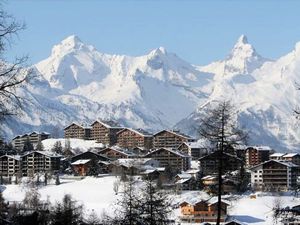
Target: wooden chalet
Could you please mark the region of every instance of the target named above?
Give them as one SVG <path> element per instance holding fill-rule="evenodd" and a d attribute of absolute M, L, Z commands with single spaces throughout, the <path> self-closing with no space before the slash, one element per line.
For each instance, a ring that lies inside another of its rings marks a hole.
<path fill-rule="evenodd" d="M 218 170 L 220 159 L 220 151 L 216 151 L 212 153 L 202 157 L 199 159 L 200 163 L 200 170 L 203 176 L 204 175 L 211 175 L 218 174 Z M 236 156 L 228 153 L 223 153 L 222 159 L 223 165 L 223 171 L 224 173 L 237 170 L 240 170 L 244 163 L 243 160 Z"/>
<path fill-rule="evenodd" d="M 125 129 L 119 125 L 119 124 L 113 121 L 97 120 L 95 122 L 91 124 L 92 129 L 91 130 L 91 138 L 96 141 L 105 145 L 110 146 L 116 144 L 117 140 L 117 133 L 123 129 Z"/>
<path fill-rule="evenodd" d="M 176 151 L 169 148 L 159 148 L 146 154 L 145 157 L 150 158 L 152 158 L 160 162 L 160 166 L 165 167 L 165 168 L 170 167 L 175 171 L 181 171 L 181 170 L 185 171 L 189 169 L 191 164 L 191 157 L 188 155 L 181 152 Z"/>
<path fill-rule="evenodd" d="M 297 165 L 300 165 L 300 154 L 298 153 L 288 153 L 284 155 L 283 158 L 284 161 L 288 161 L 293 163 Z"/>
<path fill-rule="evenodd" d="M 96 175 L 100 173 L 106 173 L 108 172 L 107 163 L 111 160 L 104 155 L 102 155 L 89 151 L 80 154 L 76 155 L 71 158 L 71 165 L 75 174 L 82 176 L 91 175 Z"/>
<path fill-rule="evenodd" d="M 136 153 L 135 155 L 133 152 L 126 149 L 122 148 L 118 146 L 110 146 L 98 152 L 98 153 L 107 157 L 108 158 L 113 160 L 125 158 L 132 158 L 136 157 Z"/>
<path fill-rule="evenodd" d="M 144 148 L 142 149 L 148 150 L 152 149 L 153 135 L 141 129 L 133 130 L 135 129 L 125 128 L 117 133 L 117 145 L 123 148 L 129 149 L 133 149 L 139 147 Z"/>
<path fill-rule="evenodd" d="M 91 127 L 87 127 L 80 125 L 76 123 L 73 123 L 71 124 L 65 128 L 64 129 L 64 137 L 65 139 L 72 138 L 80 139 L 84 139 L 88 140 L 91 139 Z"/>
<path fill-rule="evenodd" d="M 187 135 L 183 134 L 178 131 L 172 130 L 163 130 L 153 135 L 153 146 L 155 149 L 160 148 L 165 148 L 178 149 L 178 148 L 182 143 L 187 142 L 193 142 L 194 140 L 194 139 Z"/>
<path fill-rule="evenodd" d="M 2 175 L 4 177 L 11 177 L 16 175 L 20 173 L 21 167 L 21 159 L 19 155 L 4 155 L 0 157 L 0 175 Z"/>
<path fill-rule="evenodd" d="M 181 214 L 179 218 L 182 222 L 191 223 L 215 222 L 217 221 L 217 198 L 215 197 L 213 198 L 205 199 L 201 199 L 199 200 L 195 199 L 187 201 L 183 201 L 180 205 L 180 208 Z M 227 218 L 227 208 L 229 204 L 227 202 L 223 201 L 222 200 L 221 206 L 222 210 L 221 211 L 221 222 L 225 222 Z"/>
<path fill-rule="evenodd" d="M 60 169 L 60 162 L 61 156 L 57 154 L 51 152 L 43 151 L 32 151 L 21 156 L 22 171 L 22 175 L 24 176 L 28 176 L 39 172 L 52 172 L 54 173 L 59 171 Z"/>

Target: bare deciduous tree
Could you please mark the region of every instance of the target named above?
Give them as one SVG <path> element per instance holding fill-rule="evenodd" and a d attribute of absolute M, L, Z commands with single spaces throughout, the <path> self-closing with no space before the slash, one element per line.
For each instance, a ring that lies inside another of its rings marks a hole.
<path fill-rule="evenodd" d="M 221 199 L 223 184 L 222 178 L 223 172 L 224 156 L 224 152 L 229 149 L 232 149 L 233 146 L 245 142 L 247 137 L 246 133 L 239 129 L 234 118 L 236 113 L 231 102 L 227 101 L 218 102 L 216 106 L 208 109 L 205 117 L 201 121 L 198 132 L 199 132 L 200 136 L 208 140 L 211 144 L 216 147 L 218 154 L 218 206 L 217 225 L 219 225 L 221 217 L 222 209 Z"/>
<path fill-rule="evenodd" d="M 14 38 L 17 36 L 19 31 L 25 29 L 25 24 L 17 22 L 13 16 L 4 11 L 3 4 L 0 4 L 0 119 L 3 119 L 10 115 L 15 115 L 19 110 L 22 105 L 22 100 L 16 92 L 16 89 L 28 81 L 29 75 L 33 72 L 29 69 L 24 69 L 25 64 L 28 58 L 29 57 L 23 57 L 15 58 L 14 62 L 10 63 L 6 61 L 4 56 L 6 52 L 13 42 Z"/>

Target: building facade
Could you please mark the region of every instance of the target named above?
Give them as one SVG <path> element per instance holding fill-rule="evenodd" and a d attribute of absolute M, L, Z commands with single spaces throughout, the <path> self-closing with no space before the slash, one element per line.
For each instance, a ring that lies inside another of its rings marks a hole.
<path fill-rule="evenodd" d="M 51 173 L 55 173 L 59 171 L 60 167 L 60 162 L 61 156 L 54 153 L 42 151 L 32 151 L 21 156 L 22 171 L 22 175 L 25 176 L 30 176 L 36 173 L 47 173 L 45 172 Z"/>
<path fill-rule="evenodd" d="M 152 149 L 153 145 L 153 136 L 149 133 L 145 131 L 140 129 L 138 130 L 131 129 L 129 128 L 125 128 L 117 133 L 117 145 L 123 148 L 129 149 L 133 149 L 139 147 L 144 148 L 142 149 L 148 150 Z"/>
<path fill-rule="evenodd" d="M 149 153 L 145 155 L 145 157 L 154 159 L 158 161 L 159 161 L 161 167 L 169 167 L 173 169 L 175 171 L 185 171 L 189 169 L 191 164 L 191 157 L 181 152 L 176 151 L 169 148 L 162 148 L 149 152 Z"/>
<path fill-rule="evenodd" d="M 269 160 L 269 157 L 273 150 L 266 146 L 267 147 L 248 147 L 246 150 L 246 158 L 245 156 L 246 162 L 246 166 L 251 167 L 257 165 L 261 163 Z"/>
<path fill-rule="evenodd" d="M 21 160 L 20 156 L 16 155 L 4 155 L 0 157 L 0 175 L 4 177 L 11 177 L 19 174 L 20 173 L 21 165 Z"/>
<path fill-rule="evenodd" d="M 71 124 L 65 128 L 64 129 L 64 138 L 68 139 L 68 138 L 85 139 L 87 140 L 91 139 L 91 127 L 87 127 L 74 123 Z"/>
<path fill-rule="evenodd" d="M 37 132 L 33 132 L 31 133 L 26 134 L 22 135 L 19 135 L 13 138 L 12 143 L 15 149 L 20 150 L 22 150 L 24 146 L 24 145 L 28 139 L 33 146 L 35 148 L 38 143 L 44 140 L 49 138 L 51 134 L 43 132 L 39 133 Z"/>
<path fill-rule="evenodd" d="M 199 160 L 200 162 L 200 171 L 202 175 L 211 175 L 218 174 L 218 169 L 221 156 L 219 151 L 216 151 L 212 153 L 200 158 Z M 240 170 L 244 163 L 243 160 L 236 156 L 228 153 L 223 153 L 222 159 L 223 165 L 223 171 L 224 173 L 237 170 Z"/>
<path fill-rule="evenodd" d="M 278 190 L 285 191 L 297 186 L 297 178 L 299 175 L 300 167 L 297 165 L 290 162 L 287 162 L 275 160 L 270 160 L 260 164 L 251 168 L 250 167 L 251 173 L 251 184 L 254 189 L 262 190 L 262 189 L 271 191 Z"/>
<path fill-rule="evenodd" d="M 217 221 L 217 216 L 218 212 L 217 207 L 217 201 L 212 199 L 208 200 L 192 201 L 185 201 L 180 204 L 180 210 L 181 214 L 179 218 L 182 222 L 191 223 L 215 222 Z M 221 203 L 221 221 L 219 222 L 225 222 L 227 217 L 227 211 L 228 203 L 227 203 L 223 201 Z"/>
<path fill-rule="evenodd" d="M 194 140 L 194 139 L 187 135 L 183 134 L 178 131 L 170 130 L 163 130 L 153 135 L 153 145 L 154 149 L 161 148 L 165 148 L 178 149 L 178 148 L 182 143 L 187 142 L 193 142 Z"/>
<path fill-rule="evenodd" d="M 124 149 L 118 146 L 110 146 L 112 147 L 108 147 L 98 152 L 99 154 L 107 157 L 108 158 L 113 160 L 120 159 L 132 158 L 136 157 L 136 153 L 135 155 L 133 152 L 126 149 Z"/>
<path fill-rule="evenodd" d="M 120 125 L 113 121 L 103 121 L 98 120 L 91 124 L 92 129 L 91 130 L 91 138 L 94 140 L 107 146 L 111 146 L 117 143 L 117 133 L 123 129 Z"/>

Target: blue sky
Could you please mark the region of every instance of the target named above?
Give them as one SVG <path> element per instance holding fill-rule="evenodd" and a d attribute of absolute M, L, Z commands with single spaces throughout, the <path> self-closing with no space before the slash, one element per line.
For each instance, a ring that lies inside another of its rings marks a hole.
<path fill-rule="evenodd" d="M 300 28 L 299 24 L 300 18 L 300 1 L 278 0 L 209 0 L 205 1 L 187 0 L 137 0 L 133 1 L 119 0 L 40 0 L 8 0 L 4 5 L 5 9 L 17 19 L 26 22 L 27 29 L 21 32 L 18 39 L 8 53 L 6 58 L 11 59 L 13 55 L 22 55 L 27 54 L 31 57 L 29 63 L 35 63 L 47 57 L 50 53 L 52 46 L 71 34 L 76 34 L 84 42 L 95 46 L 100 52 L 113 54 L 142 55 L 157 47 L 164 46 L 169 52 L 174 52 L 187 61 L 194 64 L 202 65 L 225 57 L 241 34 L 247 35 L 249 41 L 262 56 L 269 58 L 277 58 L 292 50 L 296 42 L 300 40 Z"/>

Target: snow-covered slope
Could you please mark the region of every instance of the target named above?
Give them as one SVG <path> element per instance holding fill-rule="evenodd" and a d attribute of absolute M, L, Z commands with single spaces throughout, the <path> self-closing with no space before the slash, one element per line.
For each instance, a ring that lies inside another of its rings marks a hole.
<path fill-rule="evenodd" d="M 52 133 L 74 121 L 81 123 L 89 123 L 98 118 L 118 120 L 123 125 L 155 131 L 162 128 L 171 128 L 177 123 L 176 127 L 191 134 L 195 134 L 195 126 L 204 109 L 216 100 L 231 99 L 239 112 L 237 119 L 240 125 L 247 128 L 250 132 L 250 144 L 259 144 L 270 145 L 276 149 L 287 149 L 296 150 L 300 145 L 300 137 L 297 122 L 293 116 L 293 111 L 300 103 L 299 94 L 295 87 L 296 82 L 300 83 L 299 78 L 300 68 L 300 44 L 290 53 L 275 61 L 269 60 L 259 55 L 244 35 L 240 37 L 226 59 L 214 62 L 206 66 L 195 66 L 190 64 L 162 47 L 155 49 L 148 54 L 136 57 L 121 55 L 110 55 L 101 53 L 92 46 L 85 44 L 77 37 L 73 35 L 54 46 L 49 57 L 33 66 L 36 76 L 32 79 L 30 84 L 19 90 L 19 94 L 28 100 L 24 105 L 22 116 L 8 119 L 2 127 L 6 137 L 33 130 L 42 130 Z"/>

